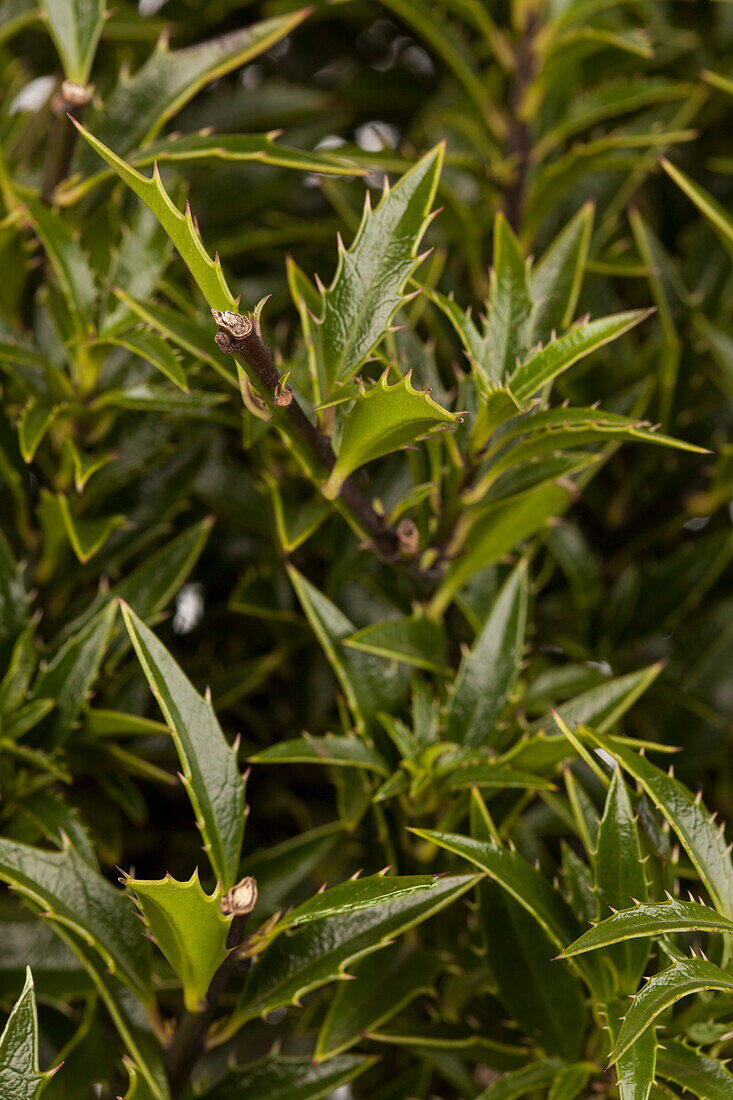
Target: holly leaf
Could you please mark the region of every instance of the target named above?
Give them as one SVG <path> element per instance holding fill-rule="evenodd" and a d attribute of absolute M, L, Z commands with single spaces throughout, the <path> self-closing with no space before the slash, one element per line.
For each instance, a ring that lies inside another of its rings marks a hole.
<path fill-rule="evenodd" d="M 276 743 L 249 757 L 249 762 L 261 764 L 304 763 L 330 765 L 345 767 L 356 767 L 375 771 L 386 776 L 390 771 L 389 766 L 382 756 L 372 746 L 361 739 L 354 736 L 328 734 L 322 737 L 315 737 L 304 733 L 302 737 Z"/>
<path fill-rule="evenodd" d="M 388 903 L 405 896 L 435 888 L 438 879 L 435 875 L 388 876 L 381 873 L 363 878 L 354 878 L 316 894 L 279 920 L 272 933 L 277 934 L 285 929 L 331 917 L 339 916 Z"/>
<path fill-rule="evenodd" d="M 325 1063 L 313 1063 L 310 1058 L 289 1058 L 278 1055 L 268 1055 L 264 1059 L 241 1068 L 233 1068 L 213 1090 L 204 1094 L 205 1100 L 240 1100 L 245 1097 L 249 1100 L 318 1100 L 322 1097 L 340 1094 L 341 1089 L 375 1063 L 375 1058 L 358 1055 L 344 1055 L 332 1059 Z"/>
<path fill-rule="evenodd" d="M 678 1084 L 702 1100 L 727 1100 L 733 1093 L 733 1076 L 724 1062 L 703 1053 L 673 1039 L 665 1037 L 663 1046 L 658 1052 L 657 1069 L 659 1075 Z"/>
<path fill-rule="evenodd" d="M 362 387 L 349 414 L 344 416 L 341 440 L 336 463 L 323 488 L 324 495 L 329 499 L 335 499 L 345 480 L 359 467 L 380 457 L 404 448 L 429 435 L 443 426 L 458 423 L 462 418 L 444 409 L 430 398 L 430 390 L 420 391 L 412 385 L 411 372 L 392 385 L 387 382 L 388 369 L 376 384 L 368 389 Z"/>
<path fill-rule="evenodd" d="M 447 640 L 444 624 L 432 621 L 417 611 L 413 616 L 368 625 L 343 641 L 344 646 L 390 660 L 395 660 L 442 675 L 447 674 Z"/>
<path fill-rule="evenodd" d="M 23 409 L 18 425 L 18 432 L 20 451 L 25 462 L 30 463 L 33 459 L 38 447 L 46 433 L 60 412 L 65 407 L 64 403 L 52 405 L 41 402 L 35 397 L 31 397 Z"/>
<path fill-rule="evenodd" d="M 0 1094 L 4 1100 L 38 1100 L 48 1080 L 56 1071 L 41 1073 L 38 1064 L 38 1026 L 34 982 L 31 971 L 28 966 L 24 988 L 10 1014 L 0 1040 Z"/>
<path fill-rule="evenodd" d="M 127 604 L 121 603 L 128 632 L 150 686 L 169 725 L 183 771 L 182 780 L 190 799 L 211 865 L 225 892 L 237 881 L 245 821 L 245 780 L 238 770 L 237 748 L 229 745 L 217 720 L 211 701 L 198 693 L 164 646 Z"/>
<path fill-rule="evenodd" d="M 202 889 L 196 869 L 188 882 L 180 882 L 168 875 L 160 880 L 125 879 L 125 886 L 133 893 L 154 940 L 174 970 L 183 987 L 185 1008 L 190 1012 L 202 1011 L 211 979 L 227 955 L 226 942 L 232 918 L 224 915 L 221 909 L 222 890 L 219 883 L 210 896 Z"/>
<path fill-rule="evenodd" d="M 733 935 L 733 922 L 707 906 L 697 902 L 672 899 L 667 902 L 643 903 L 620 911 L 596 924 L 562 952 L 562 957 L 568 957 L 639 937 L 660 936 L 676 933 L 690 933 L 695 931 L 718 932 Z"/>
<path fill-rule="evenodd" d="M 105 0 L 40 0 L 40 7 L 62 63 L 67 80 L 85 86 L 88 82 L 97 46 L 105 20 Z"/>
<path fill-rule="evenodd" d="M 494 221 L 493 269 L 491 275 L 490 305 L 481 360 L 476 361 L 480 376 L 488 391 L 497 388 L 514 369 L 516 364 L 525 354 L 530 344 L 532 303 L 529 288 L 527 266 L 516 238 L 503 215 L 499 214 Z"/>

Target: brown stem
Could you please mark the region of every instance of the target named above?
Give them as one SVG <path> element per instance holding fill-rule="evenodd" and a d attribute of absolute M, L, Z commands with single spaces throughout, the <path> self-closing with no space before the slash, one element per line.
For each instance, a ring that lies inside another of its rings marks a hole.
<path fill-rule="evenodd" d="M 173 1040 L 166 1054 L 166 1065 L 172 1098 L 180 1098 L 198 1061 L 205 1049 L 208 1030 L 214 1018 L 220 997 L 239 962 L 238 950 L 242 945 L 249 917 L 257 899 L 257 887 L 254 879 L 248 877 L 232 888 L 222 900 L 222 911 L 227 915 L 234 913 L 228 934 L 226 945 L 229 953 L 212 978 L 207 993 L 204 1008 L 199 1012 L 185 1012 L 179 1023 Z"/>
<path fill-rule="evenodd" d="M 533 144 L 531 131 L 526 115 L 526 96 L 537 72 L 537 60 L 534 49 L 538 20 L 536 13 L 530 13 L 517 43 L 514 74 L 510 94 L 510 105 L 511 119 L 506 142 L 507 156 L 516 160 L 513 182 L 506 191 L 506 213 L 509 223 L 515 232 L 519 231 L 525 201 L 527 181 Z"/>
<path fill-rule="evenodd" d="M 82 122 L 90 97 L 89 89 L 69 81 L 64 81 L 58 94 L 54 97 L 51 107 L 54 116 L 45 163 L 41 194 L 42 201 L 50 205 L 57 187 L 68 175 L 78 133 L 68 115 Z"/>
<path fill-rule="evenodd" d="M 263 342 L 253 323 L 243 315 L 211 310 L 220 330 L 215 337 L 218 347 L 227 354 L 233 355 L 244 368 L 276 420 L 289 437 L 303 450 L 314 465 L 329 473 L 335 465 L 336 457 L 328 438 L 313 425 L 287 386 L 283 382 L 268 347 Z M 397 529 L 390 527 L 376 512 L 352 479 L 347 479 L 341 488 L 339 496 L 368 536 L 379 555 L 387 562 L 400 562 L 402 554 L 409 550 Z"/>

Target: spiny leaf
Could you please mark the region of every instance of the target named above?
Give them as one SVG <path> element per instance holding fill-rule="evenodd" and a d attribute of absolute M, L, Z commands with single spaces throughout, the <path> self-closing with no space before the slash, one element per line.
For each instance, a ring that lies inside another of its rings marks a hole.
<path fill-rule="evenodd" d="M 103 342 L 124 348 L 148 362 L 172 381 L 180 389 L 185 392 L 189 391 L 186 375 L 180 362 L 171 349 L 168 343 L 155 333 L 147 331 L 132 331 L 116 338 L 111 337 Z"/>
<path fill-rule="evenodd" d="M 353 736 L 342 736 L 330 734 L 323 737 L 314 737 L 306 734 L 299 738 L 280 742 L 267 747 L 249 758 L 250 762 L 261 764 L 286 763 L 308 763 L 358 767 L 376 771 L 384 775 L 389 775 L 389 765 L 374 748 L 361 739 Z"/>
<path fill-rule="evenodd" d="M 151 688 L 169 725 L 183 771 L 182 780 L 189 796 L 212 868 L 226 892 L 237 880 L 245 820 L 245 781 L 237 767 L 237 751 L 227 743 L 210 701 L 200 696 L 167 650 L 129 606 L 123 603 L 122 608 L 129 635 Z"/>
<path fill-rule="evenodd" d="M 91 330 L 96 299 L 96 287 L 90 266 L 78 238 L 72 235 L 67 224 L 60 215 L 40 202 L 32 201 L 27 205 L 35 230 L 42 242 L 58 280 L 59 285 L 66 300 L 73 325 L 79 335 L 84 337 Z"/>
<path fill-rule="evenodd" d="M 476 1100 L 519 1100 L 536 1090 L 550 1084 L 557 1073 L 562 1067 L 563 1063 L 557 1059 L 551 1060 L 547 1059 L 512 1071 L 505 1074 L 480 1093 Z"/>
<path fill-rule="evenodd" d="M 717 932 L 733 935 L 733 922 L 705 905 L 695 902 L 672 899 L 666 902 L 642 903 L 629 909 L 621 910 L 598 923 L 562 952 L 563 958 L 628 940 L 632 938 L 698 931 Z"/>
<path fill-rule="evenodd" d="M 164 228 L 201 290 L 210 307 L 222 310 L 236 311 L 237 304 L 228 287 L 218 257 L 211 259 L 204 246 L 189 207 L 184 215 L 174 206 L 164 187 L 156 166 L 151 179 L 147 178 L 129 166 L 80 124 L 75 122 L 78 130 L 89 144 L 114 170 L 150 209 Z"/>
<path fill-rule="evenodd" d="M 38 1026 L 34 982 L 30 967 L 26 967 L 25 985 L 10 1014 L 0 1040 L 0 1094 L 4 1100 L 37 1100 L 42 1095 L 46 1082 L 56 1071 L 41 1073 L 38 1064 Z"/>
<path fill-rule="evenodd" d="M 562 1068 L 557 1075 L 548 1094 L 547 1100 L 575 1100 L 584 1090 L 591 1074 L 595 1068 L 593 1063 L 577 1063 Z"/>
<path fill-rule="evenodd" d="M 89 79 L 98 42 L 105 19 L 105 0 L 39 0 L 42 12 L 57 50 L 62 61 L 66 78 L 80 85 L 86 85 Z"/>
<path fill-rule="evenodd" d="M 338 266 L 330 287 L 322 292 L 323 311 L 318 323 L 323 396 L 330 396 L 335 383 L 348 382 L 382 337 L 394 313 L 405 300 L 401 290 L 420 262 L 417 250 L 428 224 L 430 211 L 443 161 L 444 145 L 439 145 L 417 162 L 381 200 L 372 213 L 367 193 L 362 221 L 351 248 L 347 251 L 340 245 Z"/>
<path fill-rule="evenodd" d="M 438 878 L 432 875 L 392 876 L 377 874 L 361 878 L 353 878 L 315 895 L 281 919 L 274 928 L 275 934 L 285 929 L 311 922 L 355 912 L 392 902 L 399 898 L 435 888 Z"/>
<path fill-rule="evenodd" d="M 664 1044 L 659 1050 L 657 1067 L 659 1075 L 680 1085 L 702 1100 L 728 1100 L 733 1094 L 733 1075 L 722 1061 L 701 1052 L 673 1039 L 665 1037 Z"/>
<path fill-rule="evenodd" d="M 733 993 L 733 978 L 714 964 L 703 959 L 693 958 L 676 962 L 668 969 L 652 977 L 642 988 L 633 1000 L 622 1024 L 611 1055 L 611 1063 L 616 1062 L 653 1023 L 660 1013 L 685 996 L 710 990 L 716 990 Z"/>
<path fill-rule="evenodd" d="M 156 944 L 168 960 L 183 985 L 185 1008 L 192 1013 L 202 1009 L 210 982 L 215 972 L 227 956 L 226 944 L 231 918 L 224 915 L 221 908 L 222 886 L 217 886 L 210 896 L 203 891 L 196 869 L 188 882 L 179 882 L 169 875 L 160 880 L 125 879 L 125 885 L 134 895 Z"/>
<path fill-rule="evenodd" d="M 616 1064 L 621 1100 L 648 1100 L 654 1085 L 658 1045 L 654 1026 L 646 1029 L 620 1058 Z M 608 1033 L 611 1045 L 616 1041 L 629 1001 L 616 998 L 608 1002 L 604 1007 Z"/>
<path fill-rule="evenodd" d="M 480 376 L 486 388 L 491 390 L 502 384 L 513 372 L 516 362 L 525 355 L 530 345 L 532 304 L 529 287 L 527 266 L 516 238 L 503 215 L 499 213 L 494 222 L 494 247 L 488 322 L 486 327 L 483 358 L 477 364 Z M 512 394 L 517 392 L 512 385 Z"/>
<path fill-rule="evenodd" d="M 361 1055 L 342 1055 L 323 1063 L 313 1063 L 310 1058 L 288 1058 L 278 1054 L 269 1056 L 240 1069 L 234 1066 L 214 1089 L 206 1094 L 208 1100 L 240 1100 L 245 1097 L 249 1100 L 318 1100 L 322 1097 L 340 1095 L 340 1090 L 375 1063 L 375 1058 Z"/>
<path fill-rule="evenodd" d="M 443 408 L 433 401 L 428 390 L 420 391 L 412 385 L 411 372 L 392 385 L 388 383 L 388 371 L 384 371 L 378 383 L 368 389 L 362 387 L 355 400 L 352 410 L 344 417 L 342 435 L 336 463 L 323 488 L 324 495 L 330 499 L 335 499 L 348 476 L 361 466 L 380 457 L 408 446 L 442 426 L 460 422 L 461 418 Z"/>
<path fill-rule="evenodd" d="M 443 624 L 434 622 L 417 612 L 412 616 L 368 625 L 343 641 L 344 646 L 390 660 L 401 661 L 414 667 L 425 669 L 439 675 L 447 675 L 447 640 Z"/>
<path fill-rule="evenodd" d="M 593 224 L 594 208 L 593 203 L 586 203 L 553 242 L 530 274 L 530 292 L 533 303 L 532 330 L 532 340 L 543 342 L 549 339 L 553 331 L 561 331 L 569 326 L 572 321 L 584 273 Z"/>

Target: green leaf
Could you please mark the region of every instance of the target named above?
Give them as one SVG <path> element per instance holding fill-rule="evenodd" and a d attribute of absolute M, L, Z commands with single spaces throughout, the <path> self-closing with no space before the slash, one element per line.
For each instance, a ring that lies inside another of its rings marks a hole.
<path fill-rule="evenodd" d="M 251 763 L 263 764 L 306 763 L 365 768 L 385 775 L 389 775 L 389 766 L 379 753 L 369 744 L 358 737 L 328 734 L 322 737 L 315 737 L 305 734 L 299 738 L 278 742 L 249 757 Z"/>
<path fill-rule="evenodd" d="M 4 533 L 0 529 L 0 644 L 12 642 L 29 626 L 29 618 L 30 600 L 26 590 L 23 578 L 23 569 L 17 563 Z"/>
<path fill-rule="evenodd" d="M 484 788 L 541 790 L 552 790 L 556 789 L 553 783 L 537 775 L 521 771 L 492 762 L 463 765 L 450 769 L 443 784 L 450 790 L 467 789 L 473 787 Z M 437 770 L 439 774 L 448 768 L 441 763 Z"/>
<path fill-rule="evenodd" d="M 598 923 L 562 952 L 563 958 L 610 945 L 623 942 L 636 937 L 660 936 L 675 933 L 689 933 L 695 931 L 719 932 L 733 935 L 733 922 L 705 905 L 696 902 L 673 900 L 665 902 L 639 904 L 632 908 L 620 911 Z"/>
<path fill-rule="evenodd" d="M 238 770 L 237 746 L 231 747 L 224 736 L 210 700 L 199 695 L 167 650 L 129 606 L 123 603 L 122 608 L 127 629 L 149 684 L 169 725 L 183 771 L 182 780 L 189 796 L 213 871 L 219 877 L 224 893 L 237 881 L 245 821 L 245 780 Z"/>
<path fill-rule="evenodd" d="M 527 266 L 518 241 L 503 215 L 498 214 L 494 223 L 493 269 L 491 275 L 490 308 L 484 344 L 488 356 L 477 363 L 481 378 L 488 390 L 496 389 L 514 372 L 516 364 L 525 354 L 531 344 L 531 317 L 532 303 L 529 290 Z M 512 393 L 516 395 L 516 389 L 511 386 Z"/>
<path fill-rule="evenodd" d="M 231 1069 L 225 1078 L 214 1089 L 203 1094 L 206 1100 L 240 1100 L 245 1097 L 249 1100 L 318 1100 L 322 1097 L 334 1095 L 335 1091 L 348 1084 L 372 1065 L 376 1059 L 361 1055 L 343 1055 L 330 1060 L 326 1063 L 312 1063 L 309 1058 L 289 1058 L 278 1055 L 267 1055 L 264 1059 L 239 1069 Z"/>
<path fill-rule="evenodd" d="M 390 660 L 395 660 L 442 675 L 447 674 L 447 640 L 444 624 L 432 621 L 417 611 L 407 618 L 389 620 L 364 627 L 350 637 L 344 639 L 343 644 L 350 648 Z"/>
<path fill-rule="evenodd" d="M 82 249 L 80 240 L 72 235 L 70 230 L 63 218 L 49 207 L 34 201 L 27 205 L 35 230 L 42 242 L 56 275 L 75 328 L 79 335 L 86 336 L 93 326 L 93 313 L 96 302 L 96 287 L 89 263 Z"/>
<path fill-rule="evenodd" d="M 697 184 L 692 179 L 662 156 L 660 162 L 665 171 L 692 201 L 711 223 L 728 248 L 733 240 L 733 218 L 728 212 L 716 199 Z"/>
<path fill-rule="evenodd" d="M 717 909 L 727 918 L 733 919 L 733 869 L 723 830 L 708 813 L 701 800 L 697 798 L 681 783 L 670 774 L 666 774 L 643 757 L 624 748 L 598 732 L 584 729 L 582 733 L 583 738 L 607 752 L 618 761 L 625 770 L 635 778 L 675 831 L 707 889 Z"/>
<path fill-rule="evenodd" d="M 315 922 L 277 937 L 261 959 L 255 963 L 242 999 L 234 1013 L 229 1029 L 232 1033 L 248 1020 L 267 1013 L 280 1006 L 298 1003 L 307 992 L 335 980 L 342 980 L 348 965 L 386 945 L 397 936 L 425 920 L 460 897 L 478 881 L 476 875 L 441 877 L 431 889 L 411 893 L 377 906 Z"/>
<path fill-rule="evenodd" d="M 117 338 L 110 338 L 102 342 L 125 348 L 148 362 L 172 381 L 180 389 L 188 394 L 189 390 L 185 373 L 179 360 L 171 349 L 168 343 L 155 333 L 144 331 L 131 331 Z"/>
<path fill-rule="evenodd" d="M 59 508 L 69 540 L 76 556 L 83 565 L 102 548 L 114 531 L 125 525 L 126 517 L 121 515 L 88 519 L 82 519 L 73 515 L 67 497 L 62 494 L 57 494 Z"/>
<path fill-rule="evenodd" d="M 4 42 L 26 26 L 36 21 L 39 15 L 36 0 L 6 0 L 0 12 L 0 42 Z"/>
<path fill-rule="evenodd" d="M 648 893 L 637 827 L 627 790 L 620 770 L 617 766 L 607 796 L 603 816 L 599 826 L 594 864 L 598 912 L 598 919 L 603 920 L 609 910 L 624 909 L 633 901 L 644 901 Z M 613 948 L 608 955 L 620 978 L 619 993 L 631 993 L 636 990 L 646 964 L 651 946 L 650 939 L 635 938 L 630 942 L 624 942 Z"/>
<path fill-rule="evenodd" d="M 214 517 L 210 516 L 191 526 L 151 555 L 113 589 L 113 595 L 129 604 L 140 618 L 145 619 L 152 617 L 164 608 L 183 584 L 198 560 L 205 546 L 214 523 Z"/>
<path fill-rule="evenodd" d="M 79 714 L 94 682 L 111 637 L 117 610 L 115 603 L 111 602 L 64 644 L 48 665 L 42 666 L 33 686 L 33 696 L 36 700 L 50 698 L 55 700 L 55 708 L 43 725 L 42 730 L 43 746 L 49 749 L 55 748 L 68 738 L 72 725 Z"/>
<path fill-rule="evenodd" d="M 332 500 L 338 495 L 345 480 L 359 467 L 378 458 L 406 447 L 438 430 L 441 426 L 458 423 L 462 419 L 432 401 L 429 390 L 421 391 L 413 387 L 410 372 L 391 386 L 387 379 L 390 370 L 386 370 L 376 384 L 367 389 L 362 387 L 355 400 L 352 410 L 344 417 L 341 440 L 336 463 L 323 488 L 323 495 Z"/>
<path fill-rule="evenodd" d="M 130 902 L 123 893 L 112 886 L 87 862 L 67 840 L 61 851 L 52 852 L 0 837 L 0 877 L 13 885 L 24 895 L 40 906 L 50 920 L 71 929 L 102 956 L 105 964 L 145 1001 L 150 1000 L 150 951 Z"/>
<path fill-rule="evenodd" d="M 315 1061 L 323 1061 L 329 1059 L 359 1042 L 364 1034 L 374 1031 L 419 995 L 431 993 L 435 982 L 444 964 L 435 953 L 418 947 L 405 950 L 399 946 L 384 951 L 377 968 L 370 959 L 363 960 L 352 969 L 351 975 L 355 980 L 339 985 L 331 1002 L 319 1034 L 315 1052 Z"/>
<path fill-rule="evenodd" d="M 450 697 L 446 719 L 446 736 L 448 740 L 466 745 L 497 744 L 496 726 L 518 675 L 525 635 L 528 594 L 527 566 L 523 560 L 512 572 L 500 590 L 472 647 L 463 657 Z"/>
<path fill-rule="evenodd" d="M 132 76 L 120 80 L 99 114 L 91 120 L 94 129 L 103 144 L 115 144 L 122 154 L 147 142 L 205 86 L 265 52 L 293 30 L 307 17 L 310 9 L 305 8 L 253 24 L 209 40 L 172 52 L 163 41 Z M 80 157 L 80 166 L 86 174 L 91 168 L 90 157 Z M 229 306 L 214 306 L 225 310 Z"/>
<path fill-rule="evenodd" d="M 617 1061 L 653 1023 L 660 1013 L 685 996 L 710 990 L 716 990 L 733 993 L 733 978 L 708 960 L 693 958 L 687 960 L 677 961 L 667 970 L 653 976 L 642 988 L 632 1001 L 619 1032 L 611 1057 L 612 1063 Z"/>
<path fill-rule="evenodd" d="M 572 322 L 583 277 L 593 225 L 594 207 L 593 203 L 586 203 L 554 241 L 532 272 L 530 278 L 530 293 L 534 304 L 532 324 L 532 340 L 544 342 L 551 338 L 553 332 L 567 328 Z"/>
<path fill-rule="evenodd" d="M 65 407 L 64 404 L 50 405 L 39 402 L 35 397 L 31 397 L 23 410 L 18 426 L 19 445 L 23 459 L 27 463 L 31 462 L 41 441 L 61 410 Z"/>
<path fill-rule="evenodd" d="M 665 666 L 661 661 L 635 672 L 610 679 L 563 703 L 558 709 L 562 711 L 562 718 L 571 728 L 578 725 L 589 726 L 599 732 L 605 732 L 615 725 L 656 679 Z M 544 724 L 544 718 L 532 728 L 538 728 Z M 553 718 L 553 728 L 559 729 Z"/>
<path fill-rule="evenodd" d="M 654 1027 L 649 1027 L 618 1060 L 616 1067 L 619 1083 L 621 1100 L 647 1100 L 654 1085 L 658 1045 Z M 610 1039 L 612 1044 L 616 1041 L 628 1001 L 615 999 L 604 1006 Z"/>
<path fill-rule="evenodd" d="M 651 310 L 631 310 L 595 320 L 577 323 L 567 334 L 552 341 L 520 363 L 508 378 L 507 383 L 511 392 L 519 402 L 528 402 L 536 392 L 579 360 L 628 331 L 650 315 Z"/>
<path fill-rule="evenodd" d="M 155 169 L 152 178 L 148 179 L 129 166 L 82 126 L 75 122 L 79 131 L 92 148 L 100 155 L 151 210 L 167 233 L 210 306 L 215 309 L 236 311 L 237 304 L 228 287 L 218 257 L 212 261 L 204 246 L 188 205 L 184 215 L 176 208 L 165 190 L 159 172 Z"/>
<path fill-rule="evenodd" d="M 241 870 L 243 875 L 249 875 L 257 879 L 258 897 L 252 920 L 258 920 L 273 913 L 283 907 L 295 890 L 301 886 L 334 848 L 343 834 L 343 825 L 339 822 L 332 822 L 300 834 L 277 845 L 271 845 L 256 852 L 244 860 Z"/>
<path fill-rule="evenodd" d="M 34 983 L 31 971 L 28 966 L 24 987 L 8 1019 L 0 1040 L 0 1094 L 4 1100 L 37 1100 L 42 1094 L 46 1083 L 55 1071 L 41 1073 L 38 1064 L 38 1026 Z"/>
<path fill-rule="evenodd" d="M 97 46 L 105 19 L 105 0 L 39 0 L 41 10 L 61 60 L 66 78 L 82 86 L 88 83 Z"/>
<path fill-rule="evenodd" d="M 128 1073 L 128 1088 L 124 1100 L 156 1100 L 156 1095 L 151 1089 L 148 1083 L 138 1068 L 129 1058 L 125 1057 L 123 1060 Z"/>
<path fill-rule="evenodd" d="M 355 633 L 354 624 L 329 600 L 289 564 L 288 573 L 308 620 L 332 667 L 354 716 L 358 730 L 363 733 L 375 727 L 376 714 L 380 711 L 391 712 L 400 696 L 399 682 L 381 660 L 369 654 L 345 649 L 344 640 Z"/>
<path fill-rule="evenodd" d="M 221 907 L 222 888 L 218 884 L 212 895 L 207 895 L 201 887 L 197 869 L 188 882 L 179 882 L 169 875 L 160 880 L 125 879 L 125 885 L 134 895 L 155 942 L 171 965 L 183 987 L 185 1008 L 190 1012 L 202 1011 L 211 979 L 227 955 L 226 942 L 232 918 L 224 916 Z"/>
<path fill-rule="evenodd" d="M 401 290 L 420 262 L 417 250 L 429 222 L 429 215 L 442 165 L 444 146 L 438 145 L 417 162 L 381 200 L 372 213 L 367 191 L 362 221 L 351 247 L 347 252 L 340 241 L 338 266 L 330 287 L 322 291 L 323 311 L 319 321 L 320 361 L 324 396 L 330 395 L 335 384 L 348 382 L 383 336 L 395 312 L 406 300 Z"/>
<path fill-rule="evenodd" d="M 673 1039 L 665 1037 L 664 1044 L 659 1051 L 657 1062 L 657 1071 L 659 1075 L 678 1084 L 702 1100 L 728 1100 L 733 1093 L 733 1076 L 724 1063 Z"/>
<path fill-rule="evenodd" d="M 280 919 L 274 929 L 275 934 L 288 928 L 333 917 L 340 916 L 393 902 L 403 896 L 434 889 L 439 879 L 435 875 L 390 876 L 380 873 L 365 878 L 355 877 L 317 894 Z"/>
<path fill-rule="evenodd" d="M 548 1094 L 547 1100 L 575 1100 L 585 1088 L 594 1067 L 592 1063 L 578 1063 L 563 1068 L 559 1071 Z"/>
<path fill-rule="evenodd" d="M 555 1076 L 562 1066 L 562 1062 L 555 1060 L 544 1060 L 510 1072 L 504 1075 L 479 1094 L 476 1100 L 520 1100 L 540 1088 L 550 1085 Z"/>

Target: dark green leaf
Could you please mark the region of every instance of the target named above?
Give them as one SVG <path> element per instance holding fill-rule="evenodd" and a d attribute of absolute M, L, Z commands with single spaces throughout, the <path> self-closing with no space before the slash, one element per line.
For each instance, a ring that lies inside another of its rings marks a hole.
<path fill-rule="evenodd" d="M 347 1084 L 373 1064 L 374 1058 L 356 1055 L 342 1055 L 323 1063 L 314 1063 L 308 1058 L 288 1058 L 277 1055 L 269 1055 L 263 1059 L 240 1069 L 234 1067 L 214 1089 L 203 1094 L 206 1100 L 240 1100 L 245 1097 L 249 1100 L 318 1100 L 322 1097 L 333 1095 L 336 1090 Z"/>

